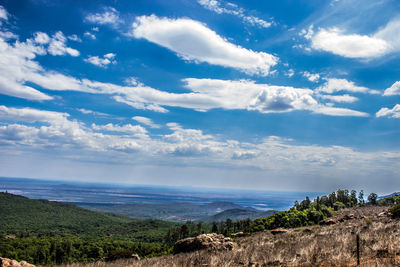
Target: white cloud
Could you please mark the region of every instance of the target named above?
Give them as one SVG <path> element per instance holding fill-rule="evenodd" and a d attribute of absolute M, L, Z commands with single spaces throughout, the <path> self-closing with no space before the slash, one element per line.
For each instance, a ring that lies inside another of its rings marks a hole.
<path fill-rule="evenodd" d="M 119 23 L 120 19 L 119 17 L 119 13 L 115 8 L 111 7 L 106 7 L 105 9 L 104 7 L 104 12 L 100 13 L 90 14 L 85 17 L 85 20 L 91 23 L 104 25 L 105 24 L 115 25 Z"/>
<path fill-rule="evenodd" d="M 97 130 L 109 131 L 114 132 L 121 132 L 133 134 L 142 135 L 147 133 L 147 130 L 141 126 L 139 125 L 126 124 L 124 125 L 117 125 L 110 123 L 109 124 L 103 125 L 99 125 L 93 124 L 91 125 L 92 129 Z"/>
<path fill-rule="evenodd" d="M 330 100 L 334 102 L 345 103 L 351 103 L 357 101 L 358 99 L 357 97 L 351 96 L 347 94 L 343 94 L 345 95 L 318 95 L 319 98 L 327 100 Z"/>
<path fill-rule="evenodd" d="M 150 118 L 139 116 L 135 116 L 133 117 L 132 118 L 132 119 L 138 121 L 138 122 L 143 124 L 152 128 L 158 128 L 162 127 L 158 124 L 155 124 Z"/>
<path fill-rule="evenodd" d="M 53 35 L 50 42 L 48 47 L 48 51 L 50 54 L 55 56 L 60 55 L 64 55 L 68 54 L 75 57 L 80 55 L 78 54 L 80 54 L 78 50 L 71 48 L 66 46 L 66 43 L 67 39 L 61 31 L 59 31 Z"/>
<path fill-rule="evenodd" d="M 198 3 L 207 9 L 217 13 L 220 14 L 228 14 L 236 16 L 242 19 L 244 22 L 254 26 L 257 26 L 263 28 L 269 28 L 272 24 L 272 22 L 269 22 L 254 16 L 247 15 L 244 13 L 246 13 L 244 9 L 239 7 L 236 4 L 230 3 L 223 4 L 219 1 L 215 0 L 198 0 Z"/>
<path fill-rule="evenodd" d="M 381 117 L 396 118 L 400 118 L 400 104 L 396 104 L 392 109 L 385 108 L 381 108 L 376 114 L 376 117 Z"/>
<path fill-rule="evenodd" d="M 49 43 L 51 39 L 50 38 L 46 33 L 40 32 L 36 32 L 34 35 L 34 41 L 39 44 L 47 44 Z"/>
<path fill-rule="evenodd" d="M 76 109 L 80 112 L 84 114 L 89 114 L 103 116 L 108 116 L 108 114 L 95 111 L 85 109 L 81 108 L 80 109 Z"/>
<path fill-rule="evenodd" d="M 217 108 L 255 110 L 262 113 L 279 112 L 287 112 L 295 110 L 308 110 L 313 112 L 322 113 L 320 107 L 324 105 L 320 103 L 313 96 L 314 92 L 309 89 L 294 88 L 287 86 L 276 86 L 265 84 L 257 84 L 253 81 L 243 80 L 238 81 L 188 78 L 183 80 L 187 89 L 191 91 L 187 93 L 172 93 L 151 88 L 135 80 L 130 79 L 130 85 L 122 86 L 110 83 L 105 83 L 83 79 L 79 79 L 52 71 L 46 70 L 33 60 L 37 54 L 47 53 L 41 45 L 36 45 L 29 39 L 24 43 L 18 42 L 14 45 L 10 45 L 0 39 L 0 64 L 0 89 L 0 93 L 32 100 L 48 100 L 53 98 L 31 87 L 25 86 L 26 81 L 46 89 L 59 91 L 63 90 L 83 92 L 87 93 L 111 95 L 114 100 L 131 106 L 138 109 L 152 110 L 158 112 L 169 112 L 165 107 L 178 107 L 204 111 Z M 105 54 L 104 60 L 109 60 L 115 57 L 114 53 Z M 334 107 L 330 107 L 329 115 L 333 114 Z M 353 112 L 354 116 L 362 113 Z M 325 110 L 323 114 L 329 114 Z"/>
<path fill-rule="evenodd" d="M 290 78 L 293 77 L 295 73 L 294 69 L 290 69 L 284 74 Z"/>
<path fill-rule="evenodd" d="M 51 122 L 62 121 L 66 119 L 70 114 L 57 112 L 40 110 L 29 108 L 17 108 L 7 107 L 3 105 L 0 105 L 0 118 L 10 120 L 15 120 L 33 123 L 34 122 Z"/>
<path fill-rule="evenodd" d="M 366 87 L 360 86 L 355 85 L 355 83 L 351 81 L 344 79 L 332 78 L 328 78 L 330 79 L 326 79 L 326 83 L 317 88 L 317 91 L 320 92 L 331 94 L 336 92 L 345 91 L 356 93 L 358 93 L 379 94 L 380 92 L 379 91 L 370 89 Z"/>
<path fill-rule="evenodd" d="M 95 38 L 97 37 L 93 34 L 87 31 L 84 33 L 84 36 L 86 36 L 92 39 L 93 40 L 97 39 Z"/>
<path fill-rule="evenodd" d="M 177 19 L 159 18 L 154 15 L 150 16 L 144 16 L 138 17 L 133 25 L 133 35 L 137 38 L 142 38 L 167 48 L 175 52 L 181 57 L 186 60 L 191 60 L 197 62 L 206 62 L 213 65 L 217 65 L 235 68 L 249 74 L 267 76 L 270 71 L 270 67 L 277 64 L 278 58 L 268 53 L 249 50 L 231 43 L 201 23 L 190 19 Z"/>
<path fill-rule="evenodd" d="M 111 64 L 115 64 L 118 62 L 115 60 L 114 59 L 116 55 L 113 53 L 107 53 L 109 54 L 105 54 L 102 58 L 97 56 L 93 56 L 89 57 L 86 59 L 84 59 L 84 61 L 103 68 L 107 67 L 107 65 Z"/>
<path fill-rule="evenodd" d="M 46 154 L 50 154 L 51 147 L 57 150 L 58 154 L 68 159 L 77 158 L 94 162 L 101 162 L 104 166 L 104 160 L 117 166 L 138 164 L 140 161 L 150 168 L 158 168 L 158 164 L 172 166 L 181 164 L 186 167 L 191 166 L 213 166 L 219 169 L 234 169 L 238 171 L 242 168 L 249 168 L 256 169 L 270 176 L 284 177 L 294 175 L 316 175 L 321 180 L 321 174 L 327 177 L 348 177 L 354 174 L 362 172 L 364 177 L 375 174 L 376 172 L 397 173 L 400 156 L 398 151 L 387 152 L 383 151 L 361 152 L 345 146 L 327 146 L 308 144 L 299 144 L 294 140 L 286 139 L 274 136 L 266 137 L 254 142 L 242 142 L 235 140 L 221 140 L 220 136 L 206 133 L 199 129 L 186 129 L 176 123 L 167 124 L 169 132 L 163 135 L 152 135 L 132 125 L 116 125 L 111 123 L 106 125 L 87 127 L 84 123 L 71 119 L 63 113 L 58 114 L 62 120 L 56 119 L 46 111 L 21 109 L 2 107 L 2 113 L 11 114 L 9 118 L 17 122 L 6 125 L 0 123 L 0 144 L 2 151 L 6 148 L 25 156 L 29 148 L 30 153 L 35 153 L 41 149 L 46 148 Z M 47 125 L 22 125 L 19 121 L 31 121 L 44 121 Z M 37 114 L 32 118 L 26 114 Z M 180 157 L 178 162 L 175 157 Z"/>
<path fill-rule="evenodd" d="M 309 81 L 314 82 L 318 82 L 319 78 L 320 80 L 320 75 L 317 73 L 313 74 L 307 71 L 305 71 L 304 73 L 303 71 L 303 76 L 307 78 Z"/>
<path fill-rule="evenodd" d="M 390 87 L 385 90 L 383 95 L 386 96 L 396 95 L 400 95 L 400 81 L 395 82 L 391 87 Z"/>
<path fill-rule="evenodd" d="M 321 50 L 329 52 L 346 57 L 353 58 L 365 58 L 376 57 L 381 56 L 387 53 L 390 48 L 389 44 L 385 40 L 378 38 L 365 35 L 351 34 L 345 34 L 340 30 L 336 28 L 330 29 L 320 29 L 312 38 L 312 46 L 314 49 Z"/>
<path fill-rule="evenodd" d="M 80 38 L 75 34 L 73 34 L 67 37 L 67 38 L 72 41 L 81 42 L 82 42 L 81 38 Z"/>
<path fill-rule="evenodd" d="M 382 56 L 389 53 L 399 51 L 400 49 L 400 18 L 396 17 L 391 20 L 383 27 L 376 32 L 370 35 L 348 34 L 343 30 L 335 27 L 327 29 L 321 27 L 318 32 L 314 34 L 313 25 L 311 25 L 308 31 L 304 30 L 299 34 L 303 35 L 307 39 L 311 39 L 312 48 L 329 52 L 345 57 L 352 58 L 373 58 Z"/>
<path fill-rule="evenodd" d="M 395 51 L 399 51 L 400 49 L 400 17 L 397 17 L 389 21 L 387 25 L 379 30 L 374 34 L 374 38 L 378 38 L 384 40 L 388 43 L 390 47 L 390 51 L 387 52 Z"/>
<path fill-rule="evenodd" d="M 7 20 L 8 20 L 8 13 L 4 7 L 0 5 L 0 19 Z M 0 24 L 1 26 L 1 22 Z"/>
<path fill-rule="evenodd" d="M 321 106 L 315 110 L 315 114 L 316 113 L 333 116 L 346 116 L 363 117 L 367 117 L 370 115 L 367 113 L 358 111 L 345 108 L 332 107 L 326 106 Z"/>

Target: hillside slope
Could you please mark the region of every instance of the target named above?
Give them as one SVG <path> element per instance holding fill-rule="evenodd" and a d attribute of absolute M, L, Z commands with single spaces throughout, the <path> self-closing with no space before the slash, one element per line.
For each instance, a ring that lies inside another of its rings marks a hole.
<path fill-rule="evenodd" d="M 45 200 L 35 199 L 31 199 L 21 196 L 0 192 L 0 234 L 41 234 L 62 233 L 92 236 L 111 236 L 120 235 L 134 237 L 140 237 L 145 236 L 150 237 L 156 235 L 159 242 L 162 239 L 167 230 L 178 225 L 174 223 L 157 220 L 136 220 L 122 215 L 108 214 L 92 211 L 70 204 Z"/>
<path fill-rule="evenodd" d="M 232 251 L 214 253 L 205 251 L 164 256 L 147 259 L 137 262 L 127 260 L 110 263 L 77 264 L 67 265 L 71 267 L 86 267 L 149 266 L 227 266 L 333 266 L 356 266 L 356 234 L 360 235 L 361 245 L 360 243 L 361 266 L 400 266 L 400 220 L 381 214 L 388 207 L 372 206 L 363 207 L 341 210 L 333 219 L 337 223 L 327 226 L 318 225 L 291 229 L 284 233 L 274 235 L 271 231 L 267 231 L 236 239 L 239 248 Z M 339 220 L 346 217 L 352 219 Z"/>
<path fill-rule="evenodd" d="M 127 223 L 133 220 L 124 216 L 110 215 L 87 210 L 76 206 L 75 205 L 45 200 L 31 199 L 21 196 L 0 192 L 0 233 L 5 234 L 14 234 L 28 231 L 36 233 L 49 232 L 56 232 L 85 233 L 92 233 L 96 232 L 101 228 L 106 228 Z"/>

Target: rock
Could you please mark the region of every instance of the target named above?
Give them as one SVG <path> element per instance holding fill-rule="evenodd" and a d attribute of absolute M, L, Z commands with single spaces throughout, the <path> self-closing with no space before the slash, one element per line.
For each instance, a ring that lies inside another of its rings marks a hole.
<path fill-rule="evenodd" d="M 220 234 L 211 233 L 213 234 L 203 234 L 196 237 L 183 239 L 176 242 L 174 246 L 174 254 L 185 252 L 190 252 L 205 249 L 214 251 L 231 250 L 236 249 L 237 244 L 231 241 L 233 240 Z"/>
<path fill-rule="evenodd" d="M 288 232 L 288 230 L 282 229 L 277 229 L 269 231 L 271 232 L 271 234 L 275 235 L 279 234 L 283 234 Z"/>
<path fill-rule="evenodd" d="M 30 264 L 24 261 L 19 262 L 15 260 L 5 258 L 1 258 L 0 256 L 0 267 L 35 267 L 35 265 Z"/>
<path fill-rule="evenodd" d="M 319 223 L 321 225 L 332 225 L 337 223 L 337 221 L 333 219 L 326 219 L 328 220 L 324 220 Z"/>
<path fill-rule="evenodd" d="M 131 259 L 136 261 L 140 261 L 140 258 L 138 254 L 132 254 L 131 257 Z"/>
<path fill-rule="evenodd" d="M 380 213 L 379 212 L 378 217 L 390 217 L 391 215 L 392 214 L 388 211 L 384 211 Z"/>
<path fill-rule="evenodd" d="M 235 233 L 231 234 L 231 237 L 241 237 L 246 235 L 242 232 L 237 232 L 239 233 Z"/>

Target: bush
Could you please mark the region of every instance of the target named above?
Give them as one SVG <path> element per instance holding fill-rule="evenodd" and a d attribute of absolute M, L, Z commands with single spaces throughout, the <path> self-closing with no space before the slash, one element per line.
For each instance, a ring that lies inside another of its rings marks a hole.
<path fill-rule="evenodd" d="M 391 215 L 395 218 L 400 218 L 400 203 L 398 200 L 397 204 L 396 204 L 389 209 L 389 211 L 393 214 Z"/>
<path fill-rule="evenodd" d="M 113 250 L 108 253 L 106 258 L 104 259 L 107 261 L 114 261 L 118 259 L 129 258 L 131 258 L 133 253 L 130 250 L 126 249 L 120 249 L 118 250 Z"/>
<path fill-rule="evenodd" d="M 342 202 L 336 201 L 333 206 L 334 206 L 334 210 L 337 211 L 346 207 Z"/>

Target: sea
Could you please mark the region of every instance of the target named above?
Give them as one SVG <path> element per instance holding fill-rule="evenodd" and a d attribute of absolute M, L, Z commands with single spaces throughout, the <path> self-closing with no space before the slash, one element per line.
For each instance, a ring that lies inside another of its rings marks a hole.
<path fill-rule="evenodd" d="M 81 205 L 109 204 L 111 205 L 122 204 L 148 203 L 152 204 L 179 203 L 186 202 L 198 204 L 205 204 L 224 201 L 234 203 L 246 207 L 251 207 L 260 210 L 286 210 L 293 206 L 294 202 L 303 200 L 307 195 L 311 200 L 320 195 L 324 195 L 326 193 L 316 192 L 269 191 L 214 188 L 181 187 L 169 186 L 139 185 L 133 185 L 106 183 L 67 181 L 22 178 L 0 177 L 0 192 L 6 192 L 35 199 L 44 199 Z"/>

